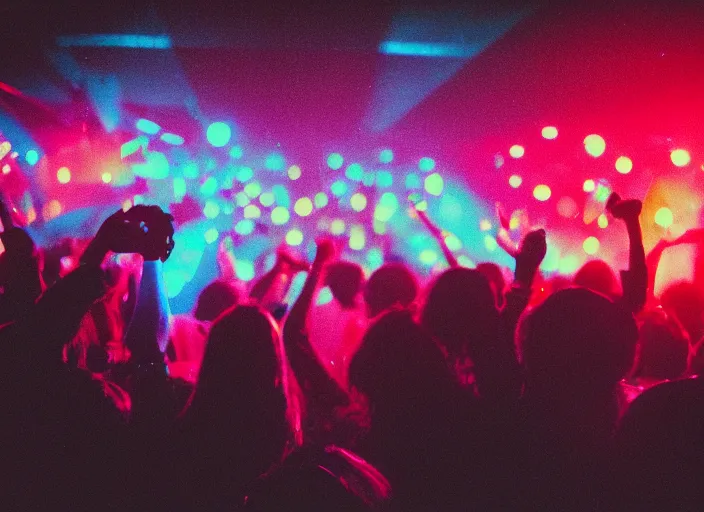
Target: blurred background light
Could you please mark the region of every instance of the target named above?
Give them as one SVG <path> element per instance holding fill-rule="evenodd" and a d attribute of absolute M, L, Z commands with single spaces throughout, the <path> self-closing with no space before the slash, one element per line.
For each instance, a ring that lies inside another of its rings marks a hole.
<path fill-rule="evenodd" d="M 534 198 L 539 201 L 547 201 L 551 196 L 551 190 L 548 186 L 543 184 L 539 184 L 534 188 L 533 193 Z"/>
<path fill-rule="evenodd" d="M 622 156 L 617 159 L 615 163 L 615 167 L 618 172 L 622 174 L 626 174 L 630 173 L 633 167 L 633 163 L 632 163 L 631 159 L 625 156 Z"/>
<path fill-rule="evenodd" d="M 542 129 L 541 133 L 542 137 L 548 140 L 552 140 L 558 137 L 558 131 L 556 127 L 552 126 L 547 126 Z"/>
<path fill-rule="evenodd" d="M 229 125 L 223 122 L 214 122 L 207 127 L 206 134 L 207 141 L 214 147 L 223 147 L 228 144 L 232 135 L 232 131 Z"/>
<path fill-rule="evenodd" d="M 683 167 L 688 165 L 691 161 L 691 157 L 688 151 L 684 149 L 676 149 L 671 152 L 670 157 L 673 164 L 678 167 Z"/>
<path fill-rule="evenodd" d="M 519 145 L 514 145 L 510 147 L 509 152 L 510 156 L 517 159 L 523 157 L 525 153 L 525 149 L 523 146 Z"/>
<path fill-rule="evenodd" d="M 596 158 L 601 156 L 605 151 L 606 144 L 604 139 L 600 135 L 596 134 L 591 134 L 584 138 L 584 143 L 585 151 L 591 156 Z"/>

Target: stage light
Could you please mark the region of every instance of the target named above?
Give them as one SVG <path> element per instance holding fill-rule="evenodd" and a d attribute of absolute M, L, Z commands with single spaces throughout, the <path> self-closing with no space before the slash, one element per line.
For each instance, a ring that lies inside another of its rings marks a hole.
<path fill-rule="evenodd" d="M 254 181 L 249 183 L 244 187 L 244 191 L 247 196 L 252 199 L 257 197 L 262 192 L 262 188 L 259 182 Z"/>
<path fill-rule="evenodd" d="M 609 224 L 607 216 L 604 214 L 600 214 L 597 220 L 597 223 L 599 227 L 603 229 L 608 227 Z"/>
<path fill-rule="evenodd" d="M 381 188 L 390 188 L 393 184 L 393 177 L 391 173 L 387 171 L 378 171 L 376 175 L 376 185 Z"/>
<path fill-rule="evenodd" d="M 338 153 L 331 153 L 327 159 L 327 165 L 333 170 L 337 170 L 341 168 L 344 162 L 342 155 Z"/>
<path fill-rule="evenodd" d="M 25 158 L 26 162 L 30 165 L 33 166 L 37 163 L 39 159 L 39 155 L 37 151 L 32 149 L 32 150 L 27 151 Z"/>
<path fill-rule="evenodd" d="M 422 264 L 427 265 L 432 265 L 438 260 L 438 256 L 437 252 L 431 249 L 425 249 L 419 253 L 419 260 Z"/>
<path fill-rule="evenodd" d="M 364 173 L 363 169 L 361 165 L 357 163 L 351 163 L 347 168 L 345 172 L 345 176 L 352 181 L 358 181 L 356 182 L 362 181 Z"/>
<path fill-rule="evenodd" d="M 584 144 L 586 152 L 590 155 L 595 158 L 600 157 L 604 153 L 606 145 L 604 139 L 600 136 L 596 134 L 591 134 L 584 138 Z"/>
<path fill-rule="evenodd" d="M 62 184 L 66 184 L 70 182 L 71 178 L 71 174 L 70 170 L 66 167 L 62 167 L 58 169 L 57 174 L 57 180 Z"/>
<path fill-rule="evenodd" d="M 590 179 L 588 179 L 584 181 L 583 186 L 583 191 L 589 193 L 594 191 L 596 187 L 594 180 Z"/>
<path fill-rule="evenodd" d="M 271 215 L 271 220 L 274 225 L 281 225 L 285 224 L 289 221 L 290 215 L 288 209 L 282 206 L 277 206 L 272 210 Z"/>
<path fill-rule="evenodd" d="M 520 176 L 516 175 L 512 175 L 509 179 L 509 185 L 513 188 L 518 188 L 520 187 L 522 183 L 522 179 Z"/>
<path fill-rule="evenodd" d="M 243 154 L 243 152 L 242 148 L 238 145 L 236 145 L 231 148 L 229 152 L 230 157 L 234 159 L 238 159 L 242 158 Z"/>
<path fill-rule="evenodd" d="M 103 183 L 108 184 L 112 182 L 112 174 L 109 172 L 103 172 L 101 176 Z"/>
<path fill-rule="evenodd" d="M 654 220 L 656 224 L 664 228 L 667 228 L 671 226 L 673 222 L 673 215 L 670 209 L 666 207 L 661 207 L 663 208 L 658 209 L 654 216 Z"/>
<path fill-rule="evenodd" d="M 366 208 L 367 204 L 367 199 L 365 195 L 361 193 L 356 193 L 351 196 L 350 200 L 350 204 L 353 210 L 357 212 L 361 212 Z"/>
<path fill-rule="evenodd" d="M 291 246 L 298 246 L 302 243 L 304 238 L 303 234 L 300 230 L 296 229 L 291 229 L 286 235 L 285 239 L 287 244 Z"/>
<path fill-rule="evenodd" d="M 217 190 L 218 186 L 217 181 L 214 177 L 211 176 L 206 179 L 200 187 L 200 191 L 201 195 L 206 196 L 210 196 L 214 195 Z"/>
<path fill-rule="evenodd" d="M 265 162 L 265 167 L 270 170 L 275 171 L 283 171 L 286 165 L 285 159 L 283 155 L 279 153 L 273 153 L 268 155 Z"/>
<path fill-rule="evenodd" d="M 178 146 L 185 144 L 184 138 L 178 135 L 170 133 L 165 133 L 161 135 L 160 139 L 164 142 L 171 145 Z"/>
<path fill-rule="evenodd" d="M 249 219 L 241 220 L 235 225 L 235 232 L 241 235 L 245 236 L 250 234 L 253 232 L 255 225 L 253 221 Z"/>
<path fill-rule="evenodd" d="M 548 200 L 551 196 L 551 189 L 547 185 L 541 184 L 535 187 L 533 193 L 534 198 L 539 201 L 543 202 Z"/>
<path fill-rule="evenodd" d="M 360 251 L 364 249 L 366 243 L 365 232 L 363 227 L 358 225 L 353 225 L 350 229 L 350 233 L 349 246 L 351 250 Z"/>
<path fill-rule="evenodd" d="M 235 273 L 238 279 L 247 282 L 252 280 L 255 276 L 254 266 L 251 261 L 237 259 L 235 263 Z"/>
<path fill-rule="evenodd" d="M 626 174 L 630 173 L 633 167 L 633 163 L 632 163 L 631 159 L 625 156 L 622 156 L 617 159 L 615 163 L 615 167 L 618 172 L 622 174 Z"/>
<path fill-rule="evenodd" d="M 523 157 L 525 153 L 525 149 L 523 146 L 519 145 L 514 145 L 510 147 L 509 152 L 510 156 L 517 159 Z"/>
<path fill-rule="evenodd" d="M 263 192 L 259 197 L 259 201 L 261 205 L 265 207 L 269 207 L 273 205 L 275 201 L 275 198 L 273 193 L 269 192 Z"/>
<path fill-rule="evenodd" d="M 62 205 L 58 200 L 54 199 L 45 204 L 42 210 L 42 215 L 45 221 L 48 221 L 59 216 L 62 211 Z"/>
<path fill-rule="evenodd" d="M 211 244 L 215 242 L 218 238 L 219 237 L 219 233 L 217 229 L 215 228 L 210 228 L 204 232 L 204 237 L 207 244 Z"/>
<path fill-rule="evenodd" d="M 558 135 L 558 131 L 556 127 L 552 126 L 547 126 L 542 129 L 541 133 L 543 138 L 550 140 L 556 139 Z"/>
<path fill-rule="evenodd" d="M 675 166 L 679 167 L 683 167 L 688 165 L 691 161 L 691 157 L 688 151 L 683 149 L 676 149 L 671 152 L 670 156 L 671 160 Z"/>
<path fill-rule="evenodd" d="M 419 161 L 418 165 L 419 169 L 420 170 L 424 172 L 431 172 L 435 167 L 435 162 L 432 158 L 428 157 L 422 157 Z"/>
<path fill-rule="evenodd" d="M 2 167 L 2 174 L 6 175 L 10 173 L 11 172 L 11 168 L 9 164 L 4 164 Z"/>
<path fill-rule="evenodd" d="M 444 186 L 444 182 L 442 177 L 438 173 L 434 173 L 426 177 L 425 182 L 425 190 L 430 194 L 436 196 L 441 196 Z"/>
<path fill-rule="evenodd" d="M 594 236 L 590 236 L 584 240 L 583 245 L 583 249 L 585 253 L 589 255 L 593 255 L 598 252 L 600 247 L 600 243 L 598 239 Z"/>
<path fill-rule="evenodd" d="M 314 197 L 314 204 L 316 208 L 322 208 L 328 205 L 328 195 L 322 192 L 318 192 Z"/>
<path fill-rule="evenodd" d="M 223 122 L 214 122 L 207 127 L 206 134 L 207 141 L 214 147 L 224 147 L 230 140 L 232 135 L 232 131 L 229 125 Z"/>
<path fill-rule="evenodd" d="M 300 167 L 296 165 L 292 165 L 288 170 L 288 177 L 292 180 L 296 180 L 300 178 L 302 173 Z"/>
<path fill-rule="evenodd" d="M 203 212 L 206 218 L 210 219 L 214 219 L 219 215 L 220 211 L 220 207 L 216 202 L 212 200 L 207 200 L 204 207 Z"/>
<path fill-rule="evenodd" d="M 392 150 L 388 149 L 385 149 L 380 152 L 379 157 L 379 161 L 382 163 L 387 164 L 392 162 L 394 157 Z"/>
<path fill-rule="evenodd" d="M 343 195 L 347 192 L 348 187 L 346 183 L 344 181 L 338 180 L 333 183 L 330 188 L 333 195 L 337 197 L 339 197 Z"/>
<path fill-rule="evenodd" d="M 342 219 L 335 219 L 331 222 L 330 227 L 330 232 L 334 235 L 340 235 L 344 233 L 346 228 L 345 223 Z"/>
<path fill-rule="evenodd" d="M 488 252 L 493 252 L 498 248 L 498 244 L 496 240 L 493 236 L 489 235 L 485 235 L 483 240 L 485 248 Z"/>
<path fill-rule="evenodd" d="M 309 197 L 302 197 L 297 200 L 294 206 L 294 210 L 296 214 L 302 217 L 307 217 L 312 213 L 313 209 L 313 204 Z"/>
<path fill-rule="evenodd" d="M 158 133 L 161 129 L 159 125 L 152 121 L 145 119 L 138 119 L 135 125 L 137 130 L 150 135 L 154 135 Z"/>
<path fill-rule="evenodd" d="M 405 187 L 410 190 L 411 189 L 419 189 L 422 185 L 420 177 L 416 174 L 410 173 L 406 176 L 405 183 Z"/>
<path fill-rule="evenodd" d="M 566 218 L 571 218 L 575 216 L 578 212 L 578 208 L 577 204 L 574 199 L 568 196 L 564 196 L 559 199 L 557 206 L 557 210 L 559 215 Z"/>
<path fill-rule="evenodd" d="M 253 204 L 248 204 L 250 205 L 245 206 L 243 213 L 245 219 L 256 219 L 260 218 L 261 214 L 261 210 L 257 206 Z"/>

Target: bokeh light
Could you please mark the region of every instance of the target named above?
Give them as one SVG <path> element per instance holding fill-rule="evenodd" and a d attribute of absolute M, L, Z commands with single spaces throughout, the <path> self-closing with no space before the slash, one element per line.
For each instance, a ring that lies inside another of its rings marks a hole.
<path fill-rule="evenodd" d="M 608 227 L 609 224 L 607 216 L 604 214 L 600 214 L 597 220 L 597 223 L 599 227 L 603 229 Z"/>
<path fill-rule="evenodd" d="M 350 204 L 353 210 L 357 212 L 361 212 L 366 208 L 367 204 L 367 200 L 366 196 L 362 193 L 356 193 L 351 196 L 350 200 Z"/>
<path fill-rule="evenodd" d="M 235 273 L 237 278 L 243 281 L 247 282 L 252 280 L 255 276 L 255 271 L 252 262 L 245 260 L 237 259 L 235 263 Z"/>
<path fill-rule="evenodd" d="M 425 182 L 425 190 L 430 194 L 436 196 L 441 196 L 444 186 L 444 182 L 442 177 L 438 173 L 434 173 L 426 177 Z"/>
<path fill-rule="evenodd" d="M 366 240 L 364 228 L 359 225 L 353 225 L 350 229 L 350 234 L 349 245 L 350 249 L 357 251 L 363 250 L 366 244 Z"/>
<path fill-rule="evenodd" d="M 405 181 L 405 185 L 407 189 L 417 189 L 421 188 L 422 184 L 420 177 L 414 173 L 409 173 L 406 177 Z"/>
<path fill-rule="evenodd" d="M 691 157 L 688 151 L 684 149 L 676 149 L 671 152 L 670 157 L 673 164 L 678 167 L 683 167 L 688 165 L 691 161 Z"/>
<path fill-rule="evenodd" d="M 286 235 L 285 239 L 287 244 L 291 246 L 298 246 L 302 244 L 304 236 L 302 232 L 298 229 L 291 229 Z"/>
<path fill-rule="evenodd" d="M 305 217 L 311 214 L 313 210 L 313 203 L 309 197 L 303 197 L 298 199 L 294 205 L 294 210 L 296 214 L 302 217 Z"/>
<path fill-rule="evenodd" d="M 245 219 L 257 219 L 261 217 L 261 210 L 254 204 L 250 204 L 245 207 L 243 211 L 243 215 Z"/>
<path fill-rule="evenodd" d="M 220 208 L 217 202 L 213 200 L 207 200 L 203 209 L 203 212 L 206 218 L 213 219 L 217 217 L 220 213 Z"/>
<path fill-rule="evenodd" d="M 32 150 L 27 151 L 26 156 L 25 154 L 25 159 L 28 164 L 32 166 L 36 164 L 39 160 L 39 155 L 37 151 L 32 149 Z"/>
<path fill-rule="evenodd" d="M 673 213 L 669 208 L 665 207 L 660 207 L 656 212 L 654 218 L 655 223 L 663 228 L 667 228 L 671 226 L 674 220 Z"/>
<path fill-rule="evenodd" d="M 289 221 L 290 215 L 288 209 L 282 206 L 277 206 L 272 210 L 271 215 L 271 220 L 274 225 L 281 225 L 285 224 Z"/>
<path fill-rule="evenodd" d="M 596 187 L 594 180 L 590 179 L 588 179 L 584 181 L 583 186 L 583 191 L 589 193 L 594 191 Z"/>
<path fill-rule="evenodd" d="M 390 172 L 386 171 L 379 171 L 376 175 L 376 185 L 380 188 L 390 188 L 393 184 L 393 176 Z"/>
<path fill-rule="evenodd" d="M 552 126 L 547 126 L 542 129 L 541 134 L 543 138 L 550 140 L 556 139 L 558 135 L 558 131 L 556 127 Z"/>
<path fill-rule="evenodd" d="M 145 119 L 138 119 L 135 125 L 138 130 L 144 133 L 148 134 L 153 135 L 159 132 L 161 128 L 158 124 L 152 121 Z"/>
<path fill-rule="evenodd" d="M 242 158 L 243 154 L 243 150 L 239 145 L 235 145 L 229 150 L 229 154 L 231 158 L 235 159 L 239 159 Z"/>
<path fill-rule="evenodd" d="M 330 169 L 335 170 L 339 170 L 342 166 L 344 162 L 344 159 L 340 153 L 331 153 L 327 159 L 327 164 Z"/>
<path fill-rule="evenodd" d="M 600 247 L 600 243 L 598 239 L 594 236 L 590 236 L 584 240 L 583 245 L 583 249 L 585 253 L 589 255 L 593 255 L 598 252 Z"/>
<path fill-rule="evenodd" d="M 351 163 L 347 168 L 345 172 L 345 176 L 352 181 L 356 181 L 358 182 L 363 180 L 364 171 L 361 165 L 357 163 Z"/>
<path fill-rule="evenodd" d="M 617 159 L 615 163 L 615 167 L 618 172 L 622 174 L 626 174 L 630 173 L 633 167 L 633 163 L 632 163 L 631 159 L 625 156 L 622 156 Z"/>
<path fill-rule="evenodd" d="M 316 208 L 324 208 L 328 203 L 328 195 L 323 192 L 318 192 L 314 197 L 314 204 Z"/>
<path fill-rule="evenodd" d="M 259 197 L 259 201 L 261 205 L 265 207 L 269 207 L 273 205 L 275 201 L 275 197 L 273 193 L 269 192 L 263 192 Z"/>
<path fill-rule="evenodd" d="M 572 198 L 568 196 L 563 196 L 558 200 L 557 207 L 558 214 L 563 217 L 568 218 L 572 218 L 576 216 L 578 212 L 578 207 L 576 201 Z"/>
<path fill-rule="evenodd" d="M 7 141 L 4 141 L 0 143 L 0 159 L 4 158 L 7 154 L 9 154 L 12 148 L 11 144 Z"/>
<path fill-rule="evenodd" d="M 392 162 L 394 157 L 393 153 L 391 149 L 385 149 L 380 152 L 379 157 L 379 161 L 382 163 L 387 164 Z"/>
<path fill-rule="evenodd" d="M 2 174 L 5 175 L 9 174 L 11 172 L 11 168 L 9 164 L 4 164 L 2 167 Z"/>
<path fill-rule="evenodd" d="M 241 235 L 245 236 L 250 234 L 253 232 L 255 225 L 253 221 L 249 219 L 243 219 L 238 222 L 235 226 L 235 232 Z"/>
<path fill-rule="evenodd" d="M 498 248 L 498 244 L 496 240 L 493 236 L 489 235 L 485 235 L 483 240 L 485 248 L 488 252 L 493 252 Z"/>
<path fill-rule="evenodd" d="M 513 188 L 518 188 L 521 186 L 522 182 L 522 178 L 518 175 L 511 175 L 509 179 L 509 185 Z"/>
<path fill-rule="evenodd" d="M 578 269 L 580 262 L 579 258 L 575 255 L 566 255 L 565 257 L 561 258 L 558 264 L 558 272 L 563 275 L 571 275 Z"/>
<path fill-rule="evenodd" d="M 254 181 L 247 184 L 244 188 L 244 193 L 250 198 L 255 198 L 262 192 L 262 188 L 259 182 Z"/>
<path fill-rule="evenodd" d="M 419 161 L 418 165 L 419 169 L 420 170 L 424 172 L 431 172 L 435 167 L 435 160 L 429 157 L 422 157 Z"/>
<path fill-rule="evenodd" d="M 58 200 L 54 199 L 45 204 L 42 210 L 42 215 L 45 221 L 48 221 L 59 216 L 62 211 L 62 205 Z"/>
<path fill-rule="evenodd" d="M 427 265 L 433 265 L 438 259 L 438 255 L 436 251 L 432 249 L 425 249 L 419 253 L 419 260 L 422 264 Z"/>
<path fill-rule="evenodd" d="M 346 228 L 346 226 L 344 220 L 340 219 L 335 219 L 331 222 L 330 227 L 330 232 L 334 235 L 340 235 L 344 233 Z"/>
<path fill-rule="evenodd" d="M 206 136 L 207 139 L 210 144 L 215 147 L 223 147 L 228 144 L 232 135 L 231 129 L 229 125 L 223 122 L 214 122 L 207 127 Z"/>
<path fill-rule="evenodd" d="M 160 136 L 161 140 L 166 143 L 171 145 L 178 146 L 183 145 L 185 141 L 184 138 L 176 134 L 169 133 L 165 133 Z"/>
<path fill-rule="evenodd" d="M 214 195 L 218 188 L 218 184 L 216 178 L 211 176 L 206 179 L 201 185 L 200 190 L 201 195 L 206 196 L 210 196 Z"/>
<path fill-rule="evenodd" d="M 62 167 L 58 169 L 57 174 L 57 180 L 62 184 L 66 184 L 70 182 L 71 178 L 71 174 L 70 170 L 66 167 Z"/>
<path fill-rule="evenodd" d="M 272 171 L 283 171 L 286 165 L 286 161 L 283 155 L 275 152 L 270 154 L 266 157 L 265 164 L 266 168 Z"/>
<path fill-rule="evenodd" d="M 600 135 L 594 134 L 589 134 L 584 140 L 585 151 L 591 156 L 596 158 L 601 156 L 605 151 L 606 146 L 605 141 Z"/>
<path fill-rule="evenodd" d="M 347 184 L 343 181 L 339 180 L 333 183 L 330 188 L 331 191 L 334 196 L 339 197 L 343 195 L 347 192 L 348 188 Z"/>
<path fill-rule="evenodd" d="M 510 156 L 517 159 L 523 157 L 525 153 L 525 149 L 523 146 L 519 145 L 514 145 L 510 147 L 509 152 Z"/>
<path fill-rule="evenodd" d="M 542 184 L 535 186 L 533 193 L 534 198 L 539 201 L 547 201 L 551 196 L 551 189 L 547 185 Z"/>
<path fill-rule="evenodd" d="M 292 180 L 296 180 L 300 178 L 302 173 L 300 167 L 296 165 L 292 165 L 288 170 L 288 177 Z"/>
<path fill-rule="evenodd" d="M 217 229 L 215 228 L 210 228 L 204 233 L 204 237 L 207 244 L 211 244 L 215 242 L 218 238 L 219 237 L 219 233 Z"/>
<path fill-rule="evenodd" d="M 101 174 L 101 179 L 103 183 L 107 184 L 111 183 L 113 178 L 111 173 L 109 172 L 105 172 Z"/>

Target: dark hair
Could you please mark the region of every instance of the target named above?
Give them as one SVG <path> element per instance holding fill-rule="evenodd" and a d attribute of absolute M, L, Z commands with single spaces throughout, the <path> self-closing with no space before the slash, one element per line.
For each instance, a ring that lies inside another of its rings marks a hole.
<path fill-rule="evenodd" d="M 583 288 L 572 288 L 555 293 L 523 319 L 519 329 L 519 343 L 526 372 L 526 387 L 536 384 L 555 390 L 576 385 L 600 393 L 612 391 L 614 386 L 627 374 L 633 364 L 638 336 L 637 328 L 633 317 L 605 296 Z"/>
<path fill-rule="evenodd" d="M 476 270 L 482 274 L 488 281 L 491 286 L 496 298 L 496 305 L 501 308 L 505 301 L 504 292 L 506 287 L 506 283 L 500 267 L 494 263 L 488 262 L 483 262 L 476 265 Z"/>
<path fill-rule="evenodd" d="M 704 334 L 703 330 L 704 314 L 704 293 L 701 288 L 690 282 L 684 281 L 679 281 L 667 287 L 661 295 L 661 300 L 663 308 L 671 314 L 674 314 L 679 322 L 684 326 L 693 340 L 697 339 Z"/>
<path fill-rule="evenodd" d="M 497 334 L 498 311 L 495 305 L 495 297 L 487 279 L 480 271 L 464 268 L 454 268 L 444 271 L 430 286 L 421 314 L 421 323 L 445 348 L 450 356 L 467 355 L 474 357 L 473 351 L 481 350 L 481 344 L 495 338 Z"/>
<path fill-rule="evenodd" d="M 227 309 L 235 305 L 239 302 L 239 293 L 235 286 L 229 282 L 224 280 L 216 280 L 206 286 L 199 295 L 194 313 L 194 317 L 200 321 L 213 321 Z"/>
<path fill-rule="evenodd" d="M 574 284 L 594 291 L 611 298 L 614 298 L 620 295 L 620 287 L 615 274 L 611 267 L 604 260 L 593 260 L 584 264 L 576 273 L 574 279 Z"/>
<path fill-rule="evenodd" d="M 677 321 L 659 308 L 640 314 L 639 339 L 637 356 L 633 377 L 646 377 L 658 379 L 675 379 L 684 375 L 687 370 L 690 350 L 690 342 L 687 333 Z"/>
<path fill-rule="evenodd" d="M 326 269 L 326 273 L 325 284 L 329 286 L 333 296 L 344 308 L 352 308 L 355 304 L 355 300 L 361 289 L 364 277 L 363 271 L 360 265 L 350 262 L 342 261 L 338 261 L 329 265 Z"/>
<path fill-rule="evenodd" d="M 364 298 L 367 305 L 369 316 L 373 317 L 394 306 L 408 307 L 416 299 L 418 292 L 418 283 L 414 275 L 403 263 L 388 263 L 376 270 L 368 280 L 364 289 Z"/>

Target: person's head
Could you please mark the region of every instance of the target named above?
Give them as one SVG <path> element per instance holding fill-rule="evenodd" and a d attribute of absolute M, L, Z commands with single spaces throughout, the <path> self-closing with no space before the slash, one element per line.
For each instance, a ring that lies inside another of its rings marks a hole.
<path fill-rule="evenodd" d="M 663 310 L 658 308 L 642 314 L 639 319 L 639 340 L 635 367 L 633 373 L 634 377 L 657 379 L 676 379 L 684 375 L 687 370 L 690 350 L 690 341 L 686 332 L 678 322 Z"/>
<path fill-rule="evenodd" d="M 526 390 L 550 397 L 563 396 L 564 391 L 573 396 L 579 393 L 602 397 L 612 393 L 616 385 L 632 368 L 635 355 L 638 333 L 634 318 L 607 297 L 583 288 L 572 288 L 555 293 L 523 318 L 519 327 L 519 345 L 526 376 Z"/>
<path fill-rule="evenodd" d="M 503 273 L 500 267 L 494 263 L 488 262 L 483 262 L 476 265 L 476 270 L 482 274 L 488 281 L 496 298 L 496 304 L 498 307 L 502 307 L 504 303 L 504 295 L 506 284 Z"/>
<path fill-rule="evenodd" d="M 395 407 L 404 408 L 409 401 L 427 401 L 448 394 L 448 389 L 454 389 L 454 378 L 446 365 L 443 353 L 424 328 L 414 321 L 412 313 L 407 310 L 392 310 L 385 313 L 374 322 L 367 331 L 358 350 L 352 360 L 349 369 L 349 380 L 352 387 L 366 396 L 372 406 L 388 410 Z"/>
<path fill-rule="evenodd" d="M 222 313 L 239 302 L 239 293 L 236 287 L 230 282 L 223 280 L 215 280 L 206 286 L 199 295 L 194 313 L 194 317 L 200 321 L 213 321 Z"/>
<path fill-rule="evenodd" d="M 704 333 L 704 292 L 698 287 L 692 283 L 685 281 L 681 281 L 668 286 L 661 295 L 661 302 L 664 309 L 670 314 L 674 315 L 677 319 L 689 333 L 691 339 L 697 341 Z"/>
<path fill-rule="evenodd" d="M 619 282 L 612 268 L 604 260 L 593 260 L 584 264 L 577 272 L 574 277 L 574 284 L 594 291 L 611 298 L 617 297 L 621 294 Z"/>
<path fill-rule="evenodd" d="M 362 268 L 357 264 L 351 262 L 341 261 L 336 261 L 327 266 L 326 271 L 325 283 L 330 289 L 334 298 L 345 308 L 353 308 L 356 304 L 356 299 L 362 287 L 364 279 L 364 274 Z"/>
<path fill-rule="evenodd" d="M 364 299 L 367 306 L 368 315 L 371 319 L 384 311 L 395 306 L 409 307 L 417 297 L 419 287 L 416 277 L 403 263 L 388 263 L 376 270 L 368 280 L 364 289 Z"/>
<path fill-rule="evenodd" d="M 430 286 L 421 314 L 421 323 L 438 341 L 451 356 L 467 355 L 471 357 L 482 348 L 484 343 L 489 343 L 496 338 L 498 317 L 493 290 L 484 274 L 478 270 L 462 268 L 454 268 L 444 271 Z"/>
<path fill-rule="evenodd" d="M 277 325 L 268 313 L 257 306 L 236 306 L 227 310 L 217 318 L 211 327 L 196 386 L 183 416 L 202 427 L 231 431 L 238 441 L 249 443 L 248 449 L 260 448 L 264 461 L 273 462 L 272 455 L 281 455 L 297 426 L 299 419 L 296 402 L 291 399 L 284 349 Z"/>

